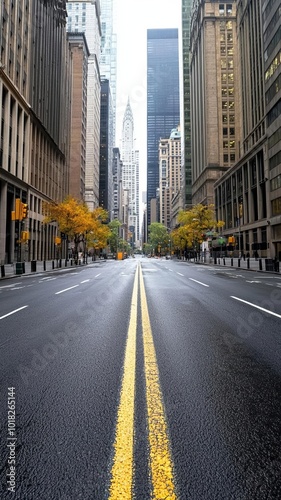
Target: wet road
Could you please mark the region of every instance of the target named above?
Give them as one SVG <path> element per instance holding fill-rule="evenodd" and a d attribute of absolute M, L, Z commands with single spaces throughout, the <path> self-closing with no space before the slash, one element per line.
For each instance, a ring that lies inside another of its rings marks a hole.
<path fill-rule="evenodd" d="M 1 498 L 28 499 L 118 499 L 245 500 L 281 499 L 281 338 L 281 276 L 200 265 L 176 261 L 137 258 L 123 261 L 108 261 L 81 268 L 4 280 L 0 282 L 1 418 Z"/>

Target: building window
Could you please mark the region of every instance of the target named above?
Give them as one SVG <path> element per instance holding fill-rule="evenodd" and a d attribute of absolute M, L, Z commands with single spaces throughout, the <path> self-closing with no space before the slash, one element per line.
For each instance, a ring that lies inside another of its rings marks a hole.
<path fill-rule="evenodd" d="M 223 155 L 224 163 L 228 163 L 229 159 L 229 158 L 228 154 L 225 154 Z"/>
<path fill-rule="evenodd" d="M 223 128 L 223 136 L 228 136 L 228 128 Z"/>
<path fill-rule="evenodd" d="M 280 215 L 281 213 L 281 197 L 279 197 L 272 201 L 272 216 Z"/>
<path fill-rule="evenodd" d="M 219 4 L 219 14 L 220 16 L 224 16 L 225 13 L 224 4 Z"/>
<path fill-rule="evenodd" d="M 232 6 L 231 4 L 227 4 L 226 7 L 226 15 L 228 16 L 232 15 Z"/>

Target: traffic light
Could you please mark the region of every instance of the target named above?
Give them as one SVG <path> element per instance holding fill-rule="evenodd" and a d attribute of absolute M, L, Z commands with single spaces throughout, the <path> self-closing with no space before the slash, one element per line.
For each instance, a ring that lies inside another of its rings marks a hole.
<path fill-rule="evenodd" d="M 14 220 L 21 220 L 22 216 L 21 218 L 21 204 L 22 206 L 20 198 L 16 198 L 15 209 L 15 219 L 11 219 Z"/>
<path fill-rule="evenodd" d="M 28 204 L 24 203 L 22 203 L 21 206 L 21 219 L 23 219 L 27 218 L 28 214 Z"/>

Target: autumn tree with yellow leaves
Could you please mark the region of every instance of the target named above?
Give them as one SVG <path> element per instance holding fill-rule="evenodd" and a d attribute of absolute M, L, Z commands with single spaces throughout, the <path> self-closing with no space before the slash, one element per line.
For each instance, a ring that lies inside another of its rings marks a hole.
<path fill-rule="evenodd" d="M 68 197 L 60 203 L 52 202 L 48 203 L 44 203 L 43 208 L 45 216 L 44 223 L 56 221 L 60 232 L 65 234 L 69 241 L 73 241 L 74 245 L 74 257 L 77 262 L 78 258 L 78 252 L 81 244 L 85 253 L 86 245 L 94 243 L 104 247 L 108 236 L 108 231 L 104 223 L 107 219 L 108 215 L 106 211 L 100 207 L 91 212 L 88 207 L 84 202 L 81 202 L 72 197 Z"/>
<path fill-rule="evenodd" d="M 189 209 L 180 211 L 177 219 L 178 227 L 172 231 L 173 244 L 182 252 L 186 248 L 191 248 L 196 249 L 204 240 L 213 235 L 216 230 L 224 226 L 224 222 L 220 220 L 217 222 L 215 215 L 214 205 L 206 205 L 198 204 Z"/>

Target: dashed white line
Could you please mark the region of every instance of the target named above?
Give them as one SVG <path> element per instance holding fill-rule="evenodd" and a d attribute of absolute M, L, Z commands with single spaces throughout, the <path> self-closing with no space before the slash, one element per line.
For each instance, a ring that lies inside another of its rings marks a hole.
<path fill-rule="evenodd" d="M 99 276 L 100 276 L 101 273 L 100 273 L 96 275 L 95 278 Z"/>
<path fill-rule="evenodd" d="M 15 313 L 28 307 L 28 305 L 24 305 L 26 306 L 22 306 L 22 307 L 12 311 L 11 312 L 6 314 L 6 315 L 1 316 L 0 319 L 1 320 L 13 314 L 15 314 Z"/>
<path fill-rule="evenodd" d="M 257 305 L 247 301 L 234 296 L 232 296 L 230 297 L 236 300 L 244 303 L 260 310 L 266 313 L 270 314 L 279 318 L 281 318 L 281 315 L 269 310 Z"/>
<path fill-rule="evenodd" d="M 210 286 L 199 281 L 192 278 L 189 278 L 189 280 L 191 280 L 203 286 L 208 287 Z"/>
<path fill-rule="evenodd" d="M 23 283 L 21 282 L 17 283 L 14 283 L 9 285 L 1 286 L 0 289 L 9 288 L 11 288 L 17 285 L 19 285 Z"/>
<path fill-rule="evenodd" d="M 84 283 L 91 281 L 88 279 L 85 280 L 81 281 L 81 284 Z"/>
<path fill-rule="evenodd" d="M 179 272 L 176 273 L 179 274 L 177 275 L 183 276 L 185 275 Z"/>
<path fill-rule="evenodd" d="M 55 294 L 59 294 L 67 291 L 79 286 L 80 285 L 75 285 L 73 286 L 68 288 L 55 293 Z"/>

